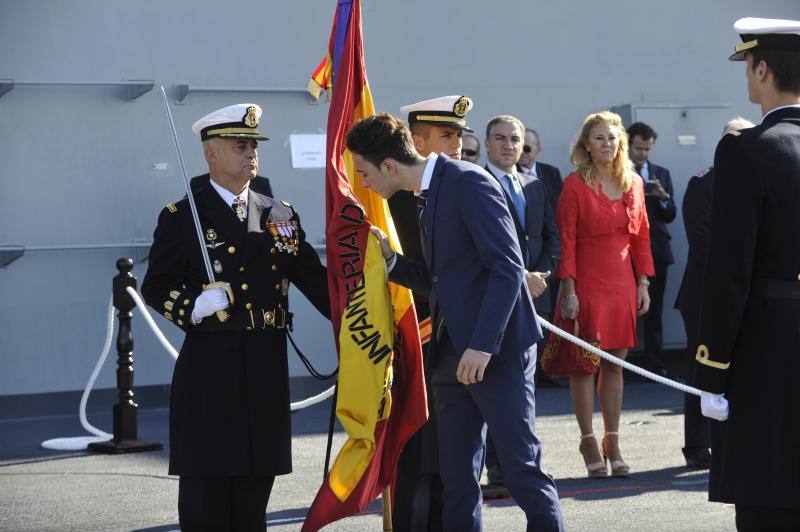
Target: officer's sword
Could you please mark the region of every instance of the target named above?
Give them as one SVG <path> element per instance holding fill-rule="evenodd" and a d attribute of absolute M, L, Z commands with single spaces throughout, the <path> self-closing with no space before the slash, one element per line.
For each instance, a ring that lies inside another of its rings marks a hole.
<path fill-rule="evenodd" d="M 216 281 L 204 239 L 197 209 L 185 167 L 174 122 L 166 93 L 164 87 L 160 86 L 166 111 L 170 126 L 179 162 L 184 183 L 186 188 L 188 200 L 199 244 L 209 283 L 203 286 L 204 291 L 215 287 L 224 289 L 228 296 L 230 302 L 233 303 L 233 294 L 229 283 Z M 229 313 L 225 310 L 221 310 L 216 313 L 219 320 L 222 322 L 229 320 Z"/>

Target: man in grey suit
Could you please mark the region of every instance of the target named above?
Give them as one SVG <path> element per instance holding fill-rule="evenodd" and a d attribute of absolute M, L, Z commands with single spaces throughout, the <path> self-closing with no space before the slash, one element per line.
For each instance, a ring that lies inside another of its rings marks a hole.
<path fill-rule="evenodd" d="M 547 188 L 541 179 L 518 171 L 517 163 L 523 153 L 524 126 L 520 120 L 510 115 L 502 115 L 491 118 L 487 124 L 485 141 L 488 162 L 485 169 L 500 183 L 509 206 L 521 247 L 524 264 L 526 268 L 526 281 L 538 314 L 549 320 L 552 311 L 550 294 L 546 279 L 555 270 L 560 251 L 560 244 L 553 209 L 549 202 Z M 502 471 L 491 436 L 487 434 L 487 447 L 486 462 L 489 486 L 483 489 L 487 498 L 507 497 Z M 541 374 L 541 369 L 537 368 L 537 374 Z"/>

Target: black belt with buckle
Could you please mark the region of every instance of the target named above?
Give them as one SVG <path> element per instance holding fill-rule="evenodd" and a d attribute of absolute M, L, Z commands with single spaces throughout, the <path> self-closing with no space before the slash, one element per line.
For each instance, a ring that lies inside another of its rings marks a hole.
<path fill-rule="evenodd" d="M 293 313 L 287 311 L 281 308 L 275 309 L 251 309 L 235 313 L 225 322 L 221 324 L 221 330 L 250 331 L 261 330 L 271 327 L 279 330 L 284 329 L 293 330 Z"/>
<path fill-rule="evenodd" d="M 800 300 L 800 281 L 792 281 L 778 280 L 758 278 L 754 280 L 751 289 L 753 295 L 769 298 L 783 299 Z"/>

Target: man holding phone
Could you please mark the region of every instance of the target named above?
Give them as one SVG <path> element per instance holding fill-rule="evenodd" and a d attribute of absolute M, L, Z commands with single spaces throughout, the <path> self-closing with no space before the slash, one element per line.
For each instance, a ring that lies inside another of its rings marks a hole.
<path fill-rule="evenodd" d="M 656 132 L 648 125 L 642 122 L 636 122 L 627 128 L 629 139 L 629 155 L 636 171 L 644 181 L 646 206 L 650 225 L 651 250 L 655 268 L 655 277 L 651 278 L 650 291 L 651 303 L 649 311 L 643 318 L 644 324 L 644 351 L 649 369 L 662 375 L 666 375 L 662 357 L 662 313 L 668 266 L 674 263 L 670 242 L 671 237 L 666 226 L 676 218 L 676 207 L 673 197 L 673 186 L 669 170 L 649 162 L 649 154 L 657 138 Z"/>

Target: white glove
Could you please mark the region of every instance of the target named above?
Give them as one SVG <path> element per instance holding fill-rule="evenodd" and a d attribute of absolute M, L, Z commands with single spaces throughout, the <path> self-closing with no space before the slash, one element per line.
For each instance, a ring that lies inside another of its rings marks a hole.
<path fill-rule="evenodd" d="M 195 301 L 194 307 L 192 311 L 191 318 L 193 324 L 198 324 L 202 319 L 228 307 L 229 303 L 227 295 L 224 289 L 220 288 L 212 288 L 201 293 Z"/>
<path fill-rule="evenodd" d="M 728 418 L 729 410 L 728 401 L 724 396 L 724 394 L 714 394 L 706 392 L 701 392 L 701 411 L 704 416 L 720 421 L 726 421 Z"/>

